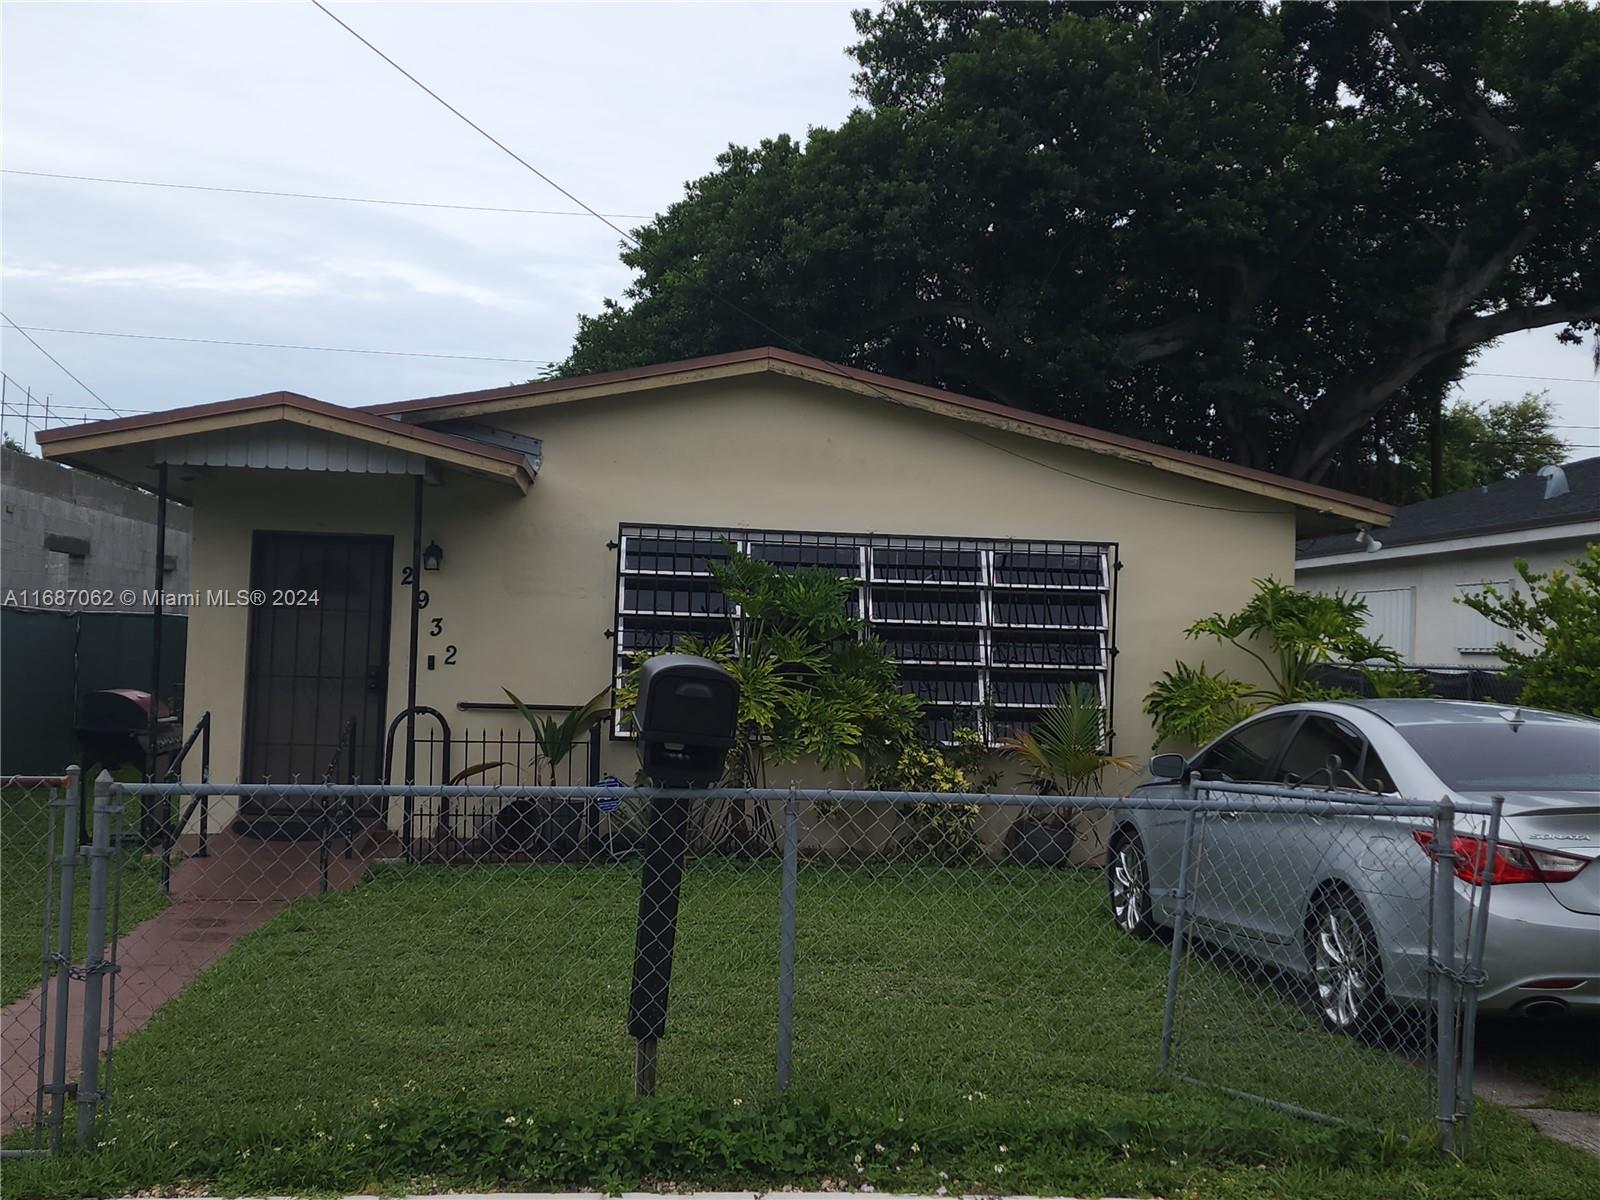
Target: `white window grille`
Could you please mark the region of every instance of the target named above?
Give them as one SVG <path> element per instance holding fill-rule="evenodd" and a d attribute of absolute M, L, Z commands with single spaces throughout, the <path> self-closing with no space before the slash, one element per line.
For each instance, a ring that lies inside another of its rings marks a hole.
<path fill-rule="evenodd" d="M 1109 543 L 899 536 L 628 524 L 619 529 L 615 653 L 619 677 L 631 655 L 673 648 L 686 634 L 706 638 L 729 633 L 731 613 L 711 574 L 711 564 L 727 559 L 727 545 L 788 570 L 803 567 L 833 571 L 854 584 L 851 612 L 864 618 L 900 665 L 902 686 L 924 701 L 929 736 L 945 742 L 963 725 L 985 728 L 994 742 L 1026 730 L 1069 686 L 1086 685 L 1110 705 L 1115 546 Z"/>

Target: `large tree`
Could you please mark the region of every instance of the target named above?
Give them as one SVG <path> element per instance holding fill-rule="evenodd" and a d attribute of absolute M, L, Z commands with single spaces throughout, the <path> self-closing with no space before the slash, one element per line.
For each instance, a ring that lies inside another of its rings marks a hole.
<path fill-rule="evenodd" d="M 601 370 L 770 342 L 1316 480 L 1359 476 L 1368 428 L 1387 411 L 1397 431 L 1426 423 L 1478 348 L 1504 333 L 1547 326 L 1574 340 L 1600 319 L 1600 12 L 1585 4 L 900 4 L 857 14 L 857 92 L 865 104 L 839 127 L 730 149 L 622 254 L 637 275 L 623 298 L 584 319 L 564 372 Z"/>

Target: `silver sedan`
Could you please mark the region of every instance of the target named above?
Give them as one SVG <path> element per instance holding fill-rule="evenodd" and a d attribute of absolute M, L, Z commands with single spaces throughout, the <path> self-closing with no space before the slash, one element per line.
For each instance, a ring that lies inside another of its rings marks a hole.
<path fill-rule="evenodd" d="M 1315 702 L 1274 707 L 1241 723 L 1190 759 L 1160 754 L 1136 794 L 1181 796 L 1188 778 L 1325 787 L 1340 798 L 1505 799 L 1499 850 L 1487 863 L 1486 817 L 1458 816 L 1454 849 L 1460 947 L 1483 880 L 1492 876 L 1480 1011 L 1535 1016 L 1600 1015 L 1600 721 L 1542 711 L 1459 701 L 1398 699 Z M 1419 1005 L 1428 997 L 1431 820 L 1383 815 L 1320 817 L 1249 812 L 1247 800 L 1238 812 L 1205 818 L 1196 859 L 1188 915 L 1197 938 L 1302 977 L 1326 1025 L 1347 1031 L 1367 1028 L 1392 1005 Z M 1129 934 L 1145 937 L 1172 926 L 1185 814 L 1162 810 L 1119 813 L 1110 844 L 1106 883 L 1114 919 Z"/>

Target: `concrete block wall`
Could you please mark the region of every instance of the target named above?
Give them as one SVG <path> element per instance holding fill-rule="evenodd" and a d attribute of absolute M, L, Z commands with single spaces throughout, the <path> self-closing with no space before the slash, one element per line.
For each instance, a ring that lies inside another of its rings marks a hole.
<path fill-rule="evenodd" d="M 42 589 L 95 589 L 117 594 L 132 588 L 139 600 L 131 606 L 118 601 L 97 607 L 149 611 L 148 592 L 155 586 L 156 496 L 93 475 L 5 448 L 0 454 L 0 594 L 10 591 L 19 603 L 34 604 L 20 595 Z M 192 511 L 185 506 L 169 502 L 167 516 L 165 591 L 185 592 L 189 588 Z M 51 543 L 74 550 L 87 549 L 82 555 L 49 548 Z M 170 611 L 182 611 L 182 604 L 168 606 Z"/>

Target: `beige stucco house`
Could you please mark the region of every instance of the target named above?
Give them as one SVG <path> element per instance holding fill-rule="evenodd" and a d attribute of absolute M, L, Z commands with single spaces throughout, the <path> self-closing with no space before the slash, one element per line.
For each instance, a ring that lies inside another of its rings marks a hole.
<path fill-rule="evenodd" d="M 631 370 L 349 410 L 286 392 L 50 431 L 39 436 L 45 456 L 173 495 L 194 508 L 187 716 L 211 713 L 214 780 L 318 778 L 337 752 L 342 776 L 404 778 L 382 760 L 383 731 L 411 697 L 442 715 L 457 736 L 515 727 L 502 687 L 535 704 L 576 706 L 610 682 L 621 655 L 725 620 L 704 568 L 724 536 L 777 563 L 818 565 L 856 580 L 860 608 L 895 648 L 907 679 L 946 726 L 983 707 L 1002 730 L 1023 724 L 1072 679 L 1090 683 L 1107 699 L 1117 751 L 1144 755 L 1153 740 L 1140 700 L 1157 673 L 1194 648 L 1181 632 L 1197 616 L 1243 603 L 1255 577 L 1292 575 L 1297 514 L 1382 526 L 1391 510 L 1370 500 L 771 348 Z M 632 779 L 634 746 L 607 735 L 600 770 Z M 440 770 L 431 749 L 418 766 L 419 781 Z M 454 768 L 480 753 L 458 744 Z"/>

